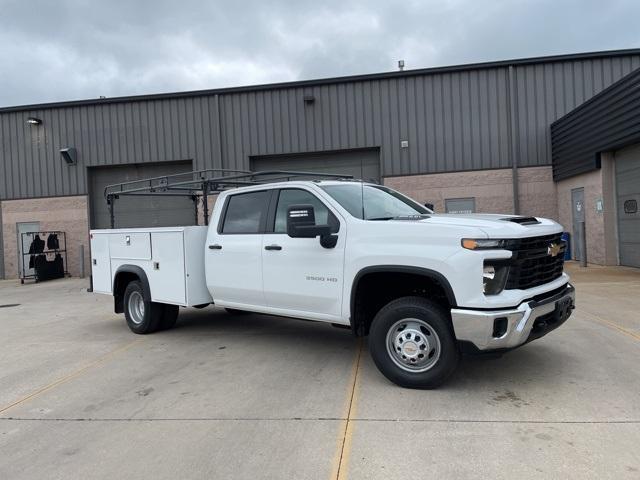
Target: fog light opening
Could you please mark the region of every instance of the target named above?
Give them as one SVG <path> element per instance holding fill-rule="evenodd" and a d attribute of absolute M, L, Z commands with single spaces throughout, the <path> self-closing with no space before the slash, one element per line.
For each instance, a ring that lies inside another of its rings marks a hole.
<path fill-rule="evenodd" d="M 500 338 L 504 336 L 507 332 L 508 326 L 508 319 L 505 317 L 499 317 L 494 320 L 493 328 L 493 332 L 492 334 L 493 338 Z"/>

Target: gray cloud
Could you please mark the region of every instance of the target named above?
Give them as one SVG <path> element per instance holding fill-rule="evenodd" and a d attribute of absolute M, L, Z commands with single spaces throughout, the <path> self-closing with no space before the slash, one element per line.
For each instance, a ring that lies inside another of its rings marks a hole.
<path fill-rule="evenodd" d="M 530 1 L 496 0 L 488 2 L 469 0 L 422 1 L 417 0 L 293 1 L 277 0 L 236 2 L 144 0 L 140 1 L 20 0 L 0 0 L 0 106 L 88 98 L 223 87 L 394 70 L 400 57 L 411 68 L 608 49 L 640 47 L 640 33 L 636 26 L 640 13 L 640 3 L 634 0 L 590 1 Z"/>

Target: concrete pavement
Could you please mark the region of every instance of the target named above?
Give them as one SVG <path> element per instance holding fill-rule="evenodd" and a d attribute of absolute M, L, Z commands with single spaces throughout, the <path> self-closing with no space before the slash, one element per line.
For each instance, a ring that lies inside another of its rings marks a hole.
<path fill-rule="evenodd" d="M 365 345 L 345 331 L 321 324 L 257 315 L 231 316 L 219 309 L 182 310 L 176 329 L 148 336 L 131 335 L 121 316 L 112 314 L 112 298 L 85 293 L 86 281 L 71 279 L 21 286 L 11 281 L 0 282 L 0 305 L 20 303 L 0 311 L 0 478 L 307 478 L 311 479 L 436 477 L 443 478 L 640 478 L 640 368 L 640 272 L 634 269 L 591 268 L 575 272 L 579 308 L 566 324 L 548 336 L 497 359 L 465 359 L 450 382 L 437 391 L 404 390 L 389 383 L 374 367 Z"/>

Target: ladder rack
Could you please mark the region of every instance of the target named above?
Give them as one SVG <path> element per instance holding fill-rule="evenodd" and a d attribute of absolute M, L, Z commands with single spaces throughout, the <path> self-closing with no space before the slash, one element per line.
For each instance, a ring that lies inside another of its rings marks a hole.
<path fill-rule="evenodd" d="M 314 179 L 327 179 L 361 181 L 354 179 L 353 175 L 329 174 L 314 172 L 282 171 L 278 170 L 253 172 L 245 170 L 217 169 L 200 170 L 150 178 L 130 181 L 105 186 L 104 195 L 109 209 L 110 221 L 110 228 L 115 228 L 115 220 L 114 205 L 116 200 L 122 196 L 163 196 L 190 197 L 194 202 L 196 225 L 198 221 L 198 204 L 201 198 L 203 208 L 204 223 L 208 226 L 208 196 L 232 188 L 286 181 L 298 178 Z"/>

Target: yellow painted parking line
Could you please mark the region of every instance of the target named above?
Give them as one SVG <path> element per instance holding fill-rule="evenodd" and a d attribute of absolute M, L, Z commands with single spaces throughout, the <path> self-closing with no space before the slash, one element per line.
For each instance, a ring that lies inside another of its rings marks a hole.
<path fill-rule="evenodd" d="M 358 374 L 363 346 L 363 341 L 361 336 L 358 341 L 358 349 L 352 367 L 352 382 L 350 382 L 345 409 L 343 416 L 344 426 L 340 428 L 341 435 L 338 440 L 338 444 L 330 479 L 335 480 L 345 479 L 347 474 L 347 470 L 351 447 L 353 431 L 353 423 L 351 419 L 355 414 L 355 410 L 357 402 L 358 382 Z"/>
<path fill-rule="evenodd" d="M 640 335 L 625 328 L 613 322 L 608 321 L 601 318 L 589 312 L 582 311 L 581 314 L 585 314 L 589 317 L 594 321 L 610 327 L 639 341 L 640 341 Z"/>
<path fill-rule="evenodd" d="M 38 396 L 50 390 L 75 378 L 91 368 L 103 363 L 110 358 L 129 349 L 143 340 L 143 338 L 139 338 L 130 342 L 107 353 L 79 369 L 49 384 L 44 386 L 29 394 L 0 409 L 0 414 L 1 414 L 12 408 Z"/>

